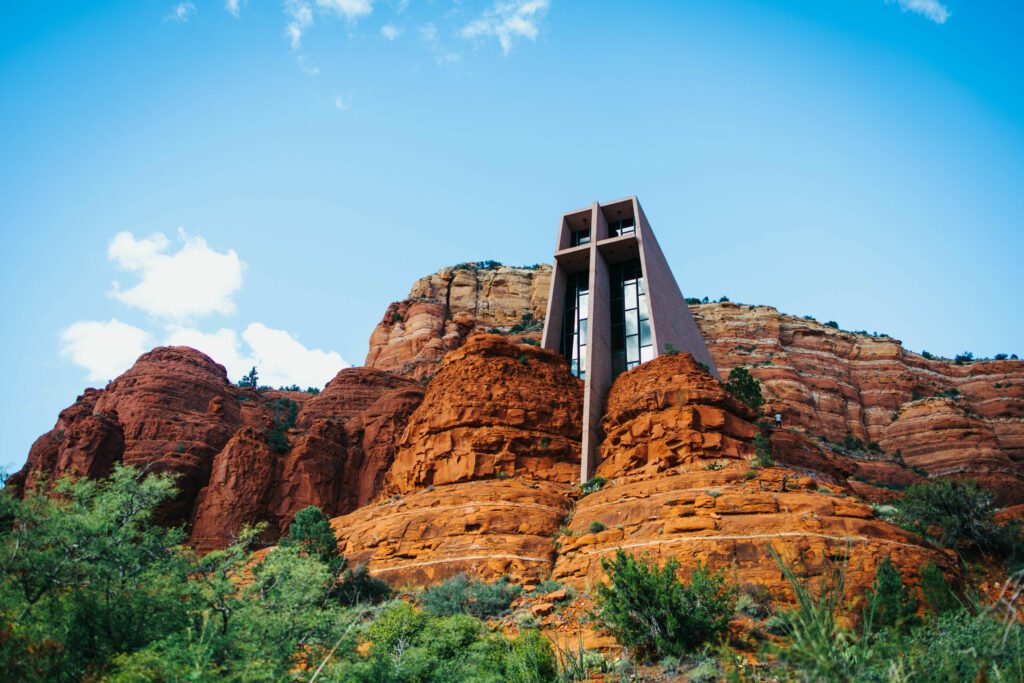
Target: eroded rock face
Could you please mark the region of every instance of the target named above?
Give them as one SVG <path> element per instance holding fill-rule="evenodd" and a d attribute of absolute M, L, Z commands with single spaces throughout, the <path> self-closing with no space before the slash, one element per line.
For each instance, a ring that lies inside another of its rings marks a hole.
<path fill-rule="evenodd" d="M 472 332 L 496 328 L 505 331 L 517 330 L 518 336 L 537 339 L 544 319 L 552 269 L 546 264 L 531 268 L 498 267 L 483 269 L 468 264 L 441 270 L 416 282 L 406 300 L 392 304 L 371 335 L 369 352 L 365 362 L 366 367 L 387 370 L 418 379 L 433 374 L 436 365 L 448 351 L 458 348 Z"/>
<path fill-rule="evenodd" d="M 397 587 L 429 585 L 463 572 L 490 582 L 506 575 L 518 581 L 540 580 L 549 576 L 554 562 L 554 536 L 570 508 L 569 487 L 560 483 L 523 479 L 493 479 L 425 488 L 394 499 L 384 499 L 331 522 L 339 541 L 339 550 L 351 563 L 368 565 L 372 573 Z"/>
<path fill-rule="evenodd" d="M 77 476 L 102 477 L 108 474 L 115 463 L 120 462 L 124 451 L 124 435 L 116 414 L 96 412 L 96 404 L 102 392 L 95 389 L 87 389 L 73 404 L 61 412 L 53 429 L 38 438 L 31 448 L 25 465 L 22 470 L 9 478 L 7 485 L 22 495 L 26 489 L 35 487 L 43 477 L 51 481 L 64 475 Z"/>
<path fill-rule="evenodd" d="M 734 572 L 739 581 L 762 584 L 779 597 L 788 596 L 788 586 L 769 551 L 773 546 L 783 557 L 797 562 L 805 575 L 815 576 L 850 543 L 849 587 L 854 593 L 869 585 L 880 558 L 888 556 L 912 580 L 929 558 L 947 567 L 946 556 L 923 546 L 908 533 L 875 518 L 871 508 L 854 497 L 840 480 L 846 471 L 813 452 L 796 453 L 802 446 L 789 437 L 779 438 L 780 449 L 790 451 L 772 467 L 754 469 L 752 440 L 759 429 L 749 421 L 750 411 L 736 403 L 688 354 L 662 356 L 620 376 L 610 392 L 603 428 L 608 435 L 601 449 L 602 461 L 596 472 L 609 481 L 601 490 L 579 499 L 569 527 L 573 535 L 563 538 L 552 577 L 582 587 L 604 577 L 600 560 L 614 555 L 616 548 L 662 561 L 675 556 L 686 569 L 702 562 Z M 783 464 L 782 459 L 801 462 L 799 467 Z"/>
<path fill-rule="evenodd" d="M 516 345 L 502 336 L 477 334 L 461 348 L 449 354 L 430 384 L 423 402 L 410 419 L 386 482 L 388 492 L 404 493 L 430 485 L 450 484 L 497 476 L 521 476 L 571 484 L 578 476 L 582 422 L 582 382 L 570 374 L 564 361 L 558 354 L 528 345 Z"/>
<path fill-rule="evenodd" d="M 266 445 L 273 401 L 283 396 L 282 392 L 269 392 L 246 403 L 252 414 L 251 421 L 262 426 L 243 428 L 215 458 L 210 483 L 202 492 L 195 510 L 192 539 L 201 551 L 229 544 L 244 525 L 266 520 L 270 525 L 264 539 L 273 542 L 287 527 L 296 512 L 313 504 L 329 515 L 343 514 L 365 504 L 379 492 L 383 477 L 394 458 L 398 440 L 409 416 L 424 396 L 418 383 L 378 371 L 352 367 L 341 371 L 320 394 L 306 398 L 297 416 L 295 427 L 287 433 L 291 449 L 277 454 Z"/>
<path fill-rule="evenodd" d="M 887 451 L 899 452 L 908 466 L 924 471 L 930 477 L 946 477 L 974 479 L 996 494 L 997 501 L 1003 504 L 1013 504 L 1024 500 L 1024 470 L 1019 462 L 1014 462 L 1000 446 L 1000 441 L 991 423 L 970 411 L 962 402 L 949 398 L 930 398 L 903 404 L 897 419 L 885 429 L 880 445 Z"/>

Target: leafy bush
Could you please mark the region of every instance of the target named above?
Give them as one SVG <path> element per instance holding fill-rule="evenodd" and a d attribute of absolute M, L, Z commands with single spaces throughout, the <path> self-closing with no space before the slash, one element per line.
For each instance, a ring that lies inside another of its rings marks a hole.
<path fill-rule="evenodd" d="M 954 359 L 955 365 L 964 365 L 972 363 L 974 359 L 972 352 L 966 351 L 961 354 L 957 354 Z"/>
<path fill-rule="evenodd" d="M 926 350 L 923 350 L 921 354 L 925 359 L 931 360 L 935 359 L 935 356 Z"/>
<path fill-rule="evenodd" d="M 592 478 L 585 483 L 581 485 L 580 490 L 583 495 L 588 495 L 601 489 L 605 485 L 606 481 L 603 477 L 597 476 Z"/>
<path fill-rule="evenodd" d="M 873 585 L 867 590 L 864 617 L 871 627 L 900 628 L 916 623 L 917 600 L 909 587 L 905 585 L 901 574 L 887 556 L 879 563 Z"/>
<path fill-rule="evenodd" d="M 929 561 L 922 569 L 920 576 L 920 586 L 923 601 L 929 613 L 936 615 L 957 609 L 961 607 L 961 603 L 949 586 L 943 573 L 934 562 Z"/>
<path fill-rule="evenodd" d="M 345 569 L 345 559 L 339 555 L 336 538 L 330 524 L 329 518 L 316 506 L 308 506 L 295 514 L 286 534 L 281 538 L 279 545 L 283 547 L 293 546 L 323 562 L 336 573 Z"/>
<path fill-rule="evenodd" d="M 826 326 L 836 330 L 840 329 L 838 323 L 835 321 L 829 320 L 831 321 L 826 322 L 825 324 Z"/>
<path fill-rule="evenodd" d="M 270 404 L 273 412 L 273 423 L 267 441 L 268 445 L 274 452 L 283 453 L 291 449 L 291 445 L 286 434 L 287 430 L 294 426 L 298 412 L 298 406 L 296 402 L 287 398 L 278 398 Z"/>
<path fill-rule="evenodd" d="M 588 528 L 590 533 L 599 533 L 605 530 L 606 526 L 601 522 L 596 520 L 591 522 Z"/>
<path fill-rule="evenodd" d="M 446 616 L 463 613 L 471 615 L 481 619 L 496 616 L 508 609 L 513 599 L 522 591 L 521 587 L 511 584 L 504 578 L 492 583 L 470 580 L 465 574 L 460 574 L 434 586 L 426 588 L 422 593 L 421 600 L 425 611 L 436 616 Z"/>
<path fill-rule="evenodd" d="M 770 467 L 775 465 L 772 453 L 773 451 L 771 442 L 762 432 L 758 432 L 755 436 L 753 443 L 755 450 L 755 461 L 759 467 Z"/>
<path fill-rule="evenodd" d="M 740 367 L 733 369 L 730 373 L 729 378 L 725 385 L 726 390 L 736 398 L 758 413 L 765 402 L 761 390 L 760 382 L 753 377 L 746 368 Z"/>
<path fill-rule="evenodd" d="M 940 479 L 910 486 L 896 503 L 897 512 L 893 519 L 897 524 L 944 546 L 954 548 L 962 552 L 982 551 L 1002 554 L 1012 550 L 1014 545 L 1013 529 L 1000 526 L 993 521 L 994 497 L 973 480 Z"/>
<path fill-rule="evenodd" d="M 736 588 L 727 583 L 723 570 L 713 573 L 700 563 L 691 573 L 687 582 L 681 582 L 676 575 L 680 567 L 679 562 L 672 558 L 661 568 L 618 549 L 614 559 L 603 558 L 602 565 L 611 583 L 597 585 L 597 619 L 620 643 L 646 658 L 679 657 L 703 644 L 719 638 L 726 630 L 736 602 Z"/>

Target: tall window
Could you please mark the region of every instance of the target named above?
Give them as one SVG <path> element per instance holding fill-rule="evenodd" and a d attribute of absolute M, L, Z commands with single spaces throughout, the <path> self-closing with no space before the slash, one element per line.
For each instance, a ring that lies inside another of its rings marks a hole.
<path fill-rule="evenodd" d="M 589 228 L 584 228 L 586 229 L 573 230 L 571 234 L 571 246 L 574 247 L 589 243 L 591 241 L 590 236 L 591 232 Z"/>
<path fill-rule="evenodd" d="M 654 357 L 654 353 L 645 286 L 639 259 L 612 265 L 610 274 L 611 286 L 612 369 L 614 376 Z"/>
<path fill-rule="evenodd" d="M 589 297 L 587 272 L 569 274 L 566 290 L 566 297 L 563 318 L 561 350 L 569 362 L 572 374 L 585 381 L 588 323 L 588 305 Z"/>
<path fill-rule="evenodd" d="M 635 234 L 635 222 L 634 218 L 628 218 L 616 221 L 609 222 L 609 235 L 612 237 Z"/>

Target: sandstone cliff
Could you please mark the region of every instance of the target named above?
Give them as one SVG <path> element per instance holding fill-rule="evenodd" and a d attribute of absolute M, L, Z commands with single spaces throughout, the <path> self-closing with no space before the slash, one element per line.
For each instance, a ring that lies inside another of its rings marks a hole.
<path fill-rule="evenodd" d="M 907 484 L 917 476 L 972 477 L 986 484 L 1005 505 L 1024 500 L 1024 361 L 979 361 L 963 365 L 910 352 L 896 339 L 842 331 L 815 321 L 784 314 L 771 307 L 715 303 L 690 307 L 723 376 L 735 367 L 746 366 L 761 381 L 766 398 L 765 415 L 782 411 L 786 425 L 822 439 L 817 445 L 844 457 L 860 492 L 874 498 L 886 497 L 889 486 Z M 535 329 L 545 312 L 550 268 L 512 275 L 512 269 L 481 271 L 471 268 L 445 269 L 416 283 L 407 300 L 393 304 L 372 335 L 367 366 L 385 368 L 410 377 L 428 377 L 447 352 L 463 343 L 470 331 L 493 328 L 520 337 L 513 321 L 531 320 Z M 503 284 L 494 291 L 483 284 L 494 279 Z M 477 317 L 479 311 L 501 311 L 499 316 Z M 931 397 L 946 397 L 948 401 L 927 401 Z"/>

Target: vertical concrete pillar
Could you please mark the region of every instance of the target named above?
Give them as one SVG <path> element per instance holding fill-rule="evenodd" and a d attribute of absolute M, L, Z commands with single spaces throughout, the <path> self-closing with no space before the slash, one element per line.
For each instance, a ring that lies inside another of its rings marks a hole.
<path fill-rule="evenodd" d="M 581 452 L 581 484 L 592 478 L 599 460 L 599 447 L 603 437 L 600 425 L 603 416 L 606 396 L 612 382 L 611 353 L 610 286 L 608 265 L 597 247 L 600 240 L 607 237 L 608 225 L 598 203 L 594 203 L 591 222 L 595 236 L 591 243 L 589 283 L 587 354 Z"/>

